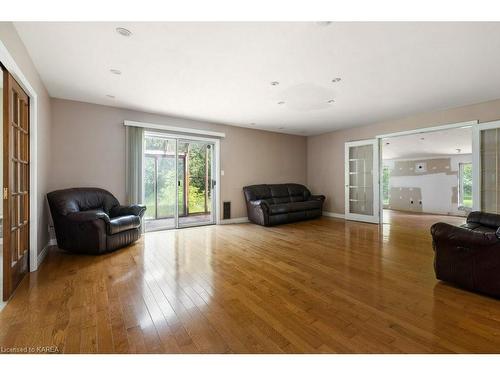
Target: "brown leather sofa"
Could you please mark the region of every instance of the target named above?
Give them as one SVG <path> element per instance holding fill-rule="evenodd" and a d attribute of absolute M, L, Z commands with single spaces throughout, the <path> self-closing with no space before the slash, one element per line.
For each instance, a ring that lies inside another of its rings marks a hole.
<path fill-rule="evenodd" d="M 243 188 L 246 201 L 248 216 L 249 220 L 254 223 L 265 226 L 270 226 L 320 217 L 322 214 L 322 206 L 326 196 L 320 195 L 312 195 L 304 185 L 289 183 L 287 184 L 274 184 L 268 185 L 264 184 L 247 186 Z"/>
<path fill-rule="evenodd" d="M 436 277 L 440 280 L 449 282 L 468 290 L 475 291 L 500 298 L 500 215 L 478 212 L 471 212 L 468 216 L 465 224 L 459 227 L 443 223 L 436 223 L 431 228 L 435 258 L 434 265 Z"/>
<path fill-rule="evenodd" d="M 121 206 L 116 198 L 108 191 L 98 188 L 73 188 L 71 189 L 59 190 L 48 193 L 47 196 L 54 224 L 58 247 L 68 251 L 79 253 L 98 254 L 109 252 L 128 245 L 140 238 L 142 220 L 146 207 L 141 205 Z"/>

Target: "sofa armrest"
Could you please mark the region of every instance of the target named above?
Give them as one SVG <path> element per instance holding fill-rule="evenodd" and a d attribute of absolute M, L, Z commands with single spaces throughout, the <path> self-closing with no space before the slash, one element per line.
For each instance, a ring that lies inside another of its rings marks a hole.
<path fill-rule="evenodd" d="M 310 198 L 310 200 L 316 200 L 324 202 L 324 200 L 327 198 L 323 195 L 311 195 Z"/>
<path fill-rule="evenodd" d="M 465 228 L 455 226 L 445 223 L 437 223 L 431 226 L 431 233 L 434 243 L 446 243 L 457 247 L 458 248 L 478 249 L 496 245 L 500 245 L 500 241 L 494 232 L 490 233 L 484 233 Z"/>
<path fill-rule="evenodd" d="M 146 211 L 146 207 L 147 206 L 143 205 L 133 204 L 135 205 L 125 206 L 117 206 L 112 208 L 110 213 L 112 218 L 113 217 L 131 215 L 142 217 Z"/>
<path fill-rule="evenodd" d="M 104 212 L 97 210 L 89 210 L 87 211 L 73 212 L 67 215 L 66 214 L 66 219 L 74 223 L 84 223 L 93 221 L 98 220 L 103 220 L 106 224 L 110 224 L 110 219 L 108 215 Z"/>
<path fill-rule="evenodd" d="M 255 208 L 259 207 L 266 212 L 270 211 L 269 210 L 269 205 L 267 201 L 261 200 L 256 200 L 254 201 L 249 201 L 250 205 Z"/>

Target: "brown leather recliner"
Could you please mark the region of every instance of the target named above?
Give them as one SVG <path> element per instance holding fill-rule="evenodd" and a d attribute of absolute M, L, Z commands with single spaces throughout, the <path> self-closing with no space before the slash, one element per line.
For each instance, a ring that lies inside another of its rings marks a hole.
<path fill-rule="evenodd" d="M 322 216 L 322 206 L 326 196 L 320 195 L 312 195 L 304 185 L 288 183 L 289 184 L 274 184 L 268 185 L 264 184 L 247 186 L 243 188 L 247 207 L 248 217 L 251 222 L 261 225 L 268 226 L 281 224 L 308 219 L 315 218 Z"/>
<path fill-rule="evenodd" d="M 459 227 L 443 223 L 436 223 L 431 228 L 435 258 L 434 265 L 436 277 L 441 280 L 453 283 L 463 288 L 500 298 L 500 215 L 478 212 L 471 212 L 467 218 L 466 224 Z"/>
<path fill-rule="evenodd" d="M 112 251 L 128 245 L 140 238 L 142 220 L 146 207 L 141 205 L 121 206 L 116 198 L 108 191 L 98 188 L 73 188 L 49 192 L 47 196 L 54 224 L 58 247 L 65 250 L 78 253 L 99 254 Z"/>

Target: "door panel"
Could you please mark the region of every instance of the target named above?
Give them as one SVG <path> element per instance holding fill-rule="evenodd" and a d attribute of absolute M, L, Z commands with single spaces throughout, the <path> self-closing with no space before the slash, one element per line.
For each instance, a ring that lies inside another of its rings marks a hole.
<path fill-rule="evenodd" d="M 378 179 L 378 144 L 377 140 L 369 140 L 365 141 L 347 142 L 345 146 L 345 215 L 347 220 L 353 220 L 371 222 L 378 222 L 379 218 Z"/>
<path fill-rule="evenodd" d="M 491 213 L 500 214 L 500 208 L 500 121 L 495 121 L 479 124 L 473 127 L 473 160 L 472 173 L 473 177 L 472 188 L 473 195 L 472 202 L 473 210 L 478 210 Z"/>
<path fill-rule="evenodd" d="M 3 126 L 4 142 L 3 179 L 4 183 L 3 198 L 3 214 L 4 278 L 3 299 L 7 300 L 12 294 L 19 283 L 29 270 L 29 225 L 30 221 L 29 212 L 29 165 L 30 161 L 29 148 L 29 98 L 13 78 L 5 70 L 4 75 L 4 122 Z"/>
<path fill-rule="evenodd" d="M 212 173 L 214 160 L 213 155 L 214 145 L 206 142 L 186 140 L 178 140 L 178 160 L 184 160 L 183 173 L 179 173 L 179 185 L 183 188 L 178 191 L 184 195 L 179 198 L 179 227 L 188 226 L 214 224 L 214 219 L 213 178 Z"/>
<path fill-rule="evenodd" d="M 147 207 L 145 221 L 145 231 L 149 231 L 176 228 L 176 171 L 175 167 L 176 163 L 176 140 L 165 137 L 150 135 L 145 135 L 144 160 L 144 200 Z"/>

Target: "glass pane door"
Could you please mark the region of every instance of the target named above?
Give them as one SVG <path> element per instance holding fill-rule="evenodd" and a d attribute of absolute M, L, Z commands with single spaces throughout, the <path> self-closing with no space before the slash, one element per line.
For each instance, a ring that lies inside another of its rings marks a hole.
<path fill-rule="evenodd" d="M 145 216 L 145 230 L 150 231 L 174 228 L 176 227 L 175 213 L 176 207 L 176 171 L 175 167 L 176 163 L 176 140 L 164 137 L 151 135 L 145 135 L 145 141 L 144 164 L 144 198 L 147 208 Z"/>
<path fill-rule="evenodd" d="M 472 202 L 473 210 L 478 210 L 490 213 L 500 214 L 500 188 L 499 184 L 500 180 L 500 121 L 493 121 L 495 122 L 483 123 L 473 127 L 473 161 L 472 172 L 473 178 L 472 187 L 473 197 Z"/>
<path fill-rule="evenodd" d="M 345 155 L 346 159 L 345 164 L 345 207 L 346 219 L 373 222 L 378 222 L 379 213 L 378 184 L 378 144 L 376 140 L 350 142 L 346 143 Z"/>
<path fill-rule="evenodd" d="M 214 223 L 214 190 L 213 167 L 214 159 L 213 155 L 214 145 L 207 142 L 187 140 L 178 140 L 178 181 L 179 193 L 178 198 L 179 226 L 189 226 L 209 224 Z"/>

